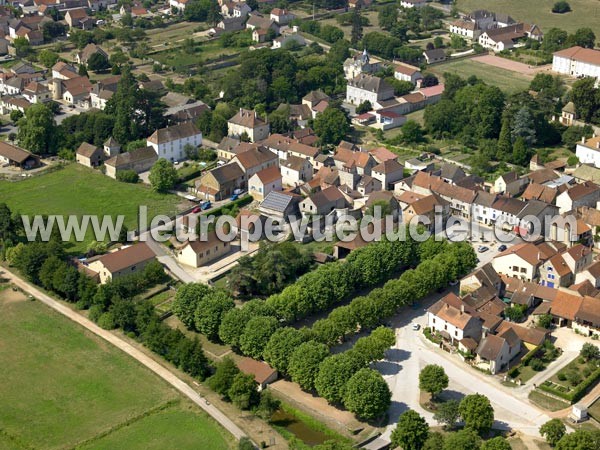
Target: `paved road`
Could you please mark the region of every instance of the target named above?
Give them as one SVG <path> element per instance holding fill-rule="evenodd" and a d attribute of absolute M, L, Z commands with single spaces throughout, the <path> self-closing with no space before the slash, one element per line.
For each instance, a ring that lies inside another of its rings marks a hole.
<path fill-rule="evenodd" d="M 218 409 L 214 405 L 210 404 L 191 387 L 167 369 L 142 352 L 107 330 L 101 328 L 91 321 L 45 294 L 34 286 L 7 270 L 3 269 L 3 276 L 9 279 L 12 283 L 50 307 L 112 344 L 138 361 L 175 388 L 205 411 L 234 436 L 238 440 L 246 435 L 237 425 Z"/>
<path fill-rule="evenodd" d="M 427 323 L 422 304 L 418 310 L 412 310 L 397 319 L 393 325 L 397 333 L 397 341 L 394 347 L 388 351 L 387 359 L 376 364 L 376 368 L 383 374 L 392 392 L 392 405 L 389 412 L 390 423 L 383 434 L 382 439 L 389 441 L 391 431 L 395 428 L 399 415 L 410 408 L 418 412 L 432 425 L 438 425 L 433 419 L 433 415 L 422 408 L 419 403 L 418 374 L 426 364 L 437 364 L 443 366 L 450 380 L 446 394 L 458 399 L 465 395 L 479 393 L 489 398 L 494 408 L 496 421 L 495 427 L 502 429 L 513 429 L 532 436 L 540 436 L 537 429 L 551 417 L 527 402 L 512 395 L 511 388 L 500 385 L 496 379 L 468 367 L 455 355 L 451 355 L 438 349 L 425 340 L 422 332 L 412 330 L 412 322 L 423 324 Z M 427 305 L 434 301 L 439 295 L 430 297 Z"/>

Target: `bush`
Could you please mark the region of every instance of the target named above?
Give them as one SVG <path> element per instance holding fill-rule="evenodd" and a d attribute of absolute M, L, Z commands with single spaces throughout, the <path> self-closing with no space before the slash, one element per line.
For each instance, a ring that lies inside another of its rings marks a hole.
<path fill-rule="evenodd" d="M 552 10 L 553 13 L 563 14 L 571 11 L 571 8 L 568 2 L 564 1 L 558 1 L 553 5 Z"/>
<path fill-rule="evenodd" d="M 570 384 L 574 387 L 578 386 L 581 382 L 582 381 L 582 377 L 580 373 L 575 370 L 573 370 L 568 373 L 567 378 Z"/>
<path fill-rule="evenodd" d="M 514 367 L 508 372 L 508 376 L 513 379 L 515 379 L 520 375 L 520 371 L 519 371 L 518 367 Z"/>
<path fill-rule="evenodd" d="M 130 183 L 134 184 L 139 182 L 139 177 L 137 173 L 133 170 L 124 170 L 117 173 L 116 179 L 121 182 Z"/>
<path fill-rule="evenodd" d="M 535 371 L 540 371 L 544 370 L 544 364 L 542 360 L 538 358 L 533 358 L 530 362 L 530 367 Z"/>
<path fill-rule="evenodd" d="M 105 312 L 99 317 L 98 321 L 98 325 L 102 328 L 106 330 L 111 330 L 115 328 L 116 327 L 114 317 L 112 313 L 110 312 Z"/>
<path fill-rule="evenodd" d="M 566 374 L 563 372 L 559 372 L 557 376 L 558 380 L 563 381 L 565 381 L 567 378 Z"/>

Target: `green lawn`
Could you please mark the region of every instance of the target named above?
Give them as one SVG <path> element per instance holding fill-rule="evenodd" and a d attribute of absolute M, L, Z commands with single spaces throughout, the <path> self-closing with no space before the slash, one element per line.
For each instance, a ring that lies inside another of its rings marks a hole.
<path fill-rule="evenodd" d="M 440 76 L 447 72 L 453 73 L 464 78 L 474 75 L 481 79 L 486 83 L 497 86 L 505 92 L 512 93 L 527 89 L 530 83 L 531 78 L 515 72 L 491 66 L 468 58 L 463 59 L 431 66 L 428 70 Z"/>
<path fill-rule="evenodd" d="M 600 399 L 598 400 L 597 400 L 589 407 L 588 411 L 589 415 L 597 421 L 600 421 Z"/>
<path fill-rule="evenodd" d="M 546 32 L 553 27 L 557 27 L 572 32 L 581 27 L 589 27 L 594 30 L 598 30 L 598 19 L 600 15 L 600 3 L 596 0 L 567 0 L 571 7 L 572 12 L 564 14 L 554 14 L 550 11 L 556 0 L 537 0 L 533 1 L 513 0 L 488 0 L 484 2 L 476 0 L 457 0 L 457 5 L 460 10 L 468 13 L 475 10 L 484 8 L 494 12 L 508 14 L 516 20 L 536 24 L 541 27 L 542 31 Z"/>
<path fill-rule="evenodd" d="M 206 419 L 204 415 L 191 405 L 180 404 L 155 413 L 118 430 L 87 445 L 82 445 L 81 450 L 103 450 L 107 449 L 140 450 L 162 450 L 166 448 L 181 450 L 192 450 L 204 448 L 209 449 L 228 449 L 227 440 L 222 434 L 226 433 Z M 174 432 L 177 430 L 185 430 L 185 432 Z"/>
<path fill-rule="evenodd" d="M 79 216 L 84 215 L 112 216 L 125 215 L 124 223 L 130 230 L 137 229 L 138 206 L 147 205 L 149 222 L 151 218 L 159 214 L 173 215 L 185 205 L 181 198 L 174 195 L 164 195 L 153 192 L 149 187 L 139 184 L 135 185 L 118 182 L 96 171 L 77 164 L 70 164 L 63 169 L 17 182 L 0 181 L 0 199 L 8 204 L 11 210 L 27 215 L 42 214 L 75 215 Z M 69 251 L 74 252 L 82 252 L 94 237 L 89 232 L 85 242 L 75 244 Z"/>
<path fill-rule="evenodd" d="M 195 411 L 184 402 L 176 391 L 128 356 L 40 303 L 26 300 L 23 294 L 5 289 L 0 295 L 0 364 L 2 368 L 0 428 L 0 449 L 27 448 L 45 449 L 70 448 L 82 442 L 89 442 L 99 435 L 103 435 L 99 448 L 203 448 L 201 444 L 195 447 L 190 442 L 200 442 L 200 434 L 211 440 L 211 449 L 229 449 L 229 437 L 203 413 Z M 168 405 L 168 409 L 160 410 L 163 405 Z"/>

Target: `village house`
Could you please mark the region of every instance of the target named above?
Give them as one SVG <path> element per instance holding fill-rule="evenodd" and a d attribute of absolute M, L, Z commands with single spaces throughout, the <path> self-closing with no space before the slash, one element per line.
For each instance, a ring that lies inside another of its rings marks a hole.
<path fill-rule="evenodd" d="M 51 92 L 47 85 L 37 81 L 33 81 L 26 85 L 22 93 L 23 97 L 27 99 L 31 104 L 40 103 L 45 103 L 52 100 Z"/>
<path fill-rule="evenodd" d="M 590 282 L 594 288 L 600 288 L 600 261 L 597 261 L 592 264 L 586 267 L 576 275 L 575 279 L 575 283 L 579 284 L 586 281 Z"/>
<path fill-rule="evenodd" d="M 153 165 L 157 161 L 158 157 L 155 151 L 152 147 L 147 146 L 147 147 L 137 149 L 127 152 L 115 155 L 104 162 L 105 170 L 105 174 L 111 178 L 116 179 L 118 173 L 125 170 L 132 170 L 139 174 L 140 173 L 150 170 Z"/>
<path fill-rule="evenodd" d="M 87 167 L 93 168 L 101 165 L 104 160 L 105 156 L 103 149 L 100 148 L 86 142 L 83 142 L 78 148 L 76 152 L 76 162 L 83 165 Z"/>
<path fill-rule="evenodd" d="M 195 190 L 198 197 L 213 201 L 223 200 L 232 195 L 235 190 L 245 186 L 244 173 L 239 165 L 235 163 L 228 163 L 204 173 L 199 180 L 195 181 Z"/>
<path fill-rule="evenodd" d="M 33 154 L 16 146 L 0 141 L 0 166 L 4 166 L 4 165 L 17 167 L 25 170 L 39 167 L 41 165 L 39 156 Z"/>
<path fill-rule="evenodd" d="M 485 30 L 478 38 L 478 42 L 482 47 L 491 49 L 498 52 L 512 48 L 520 41 L 526 39 L 530 39 L 538 41 L 542 40 L 543 34 L 537 25 L 531 24 L 518 23 L 518 24 L 509 25 L 504 27 L 489 29 Z"/>
<path fill-rule="evenodd" d="M 581 142 L 577 144 L 576 149 L 576 155 L 579 160 L 580 164 L 592 164 L 595 168 L 600 168 L 600 136 L 595 136 L 586 140 L 583 136 Z"/>
<path fill-rule="evenodd" d="M 516 196 L 523 192 L 529 182 L 528 178 L 519 176 L 516 171 L 511 171 L 499 176 L 494 182 L 493 192 L 497 194 L 507 194 L 511 196 Z"/>
<path fill-rule="evenodd" d="M 470 338 L 478 342 L 481 337 L 482 331 L 481 320 L 466 311 L 461 299 L 454 294 L 450 293 L 438 301 L 427 310 L 427 326 L 434 332 L 439 332 L 444 339 L 453 343 L 457 343 L 466 338 Z"/>
<path fill-rule="evenodd" d="M 210 232 L 204 239 L 200 238 L 192 241 L 188 241 L 176 250 L 177 261 L 183 265 L 195 268 L 204 266 L 218 259 L 229 252 L 231 248 L 229 241 L 223 241 L 219 240 L 215 232 Z"/>
<path fill-rule="evenodd" d="M 259 392 L 265 389 L 267 385 L 277 380 L 278 376 L 278 372 L 274 369 L 264 362 L 255 360 L 244 356 L 237 364 L 238 367 L 241 372 L 247 375 L 252 375 L 257 385 L 257 389 Z"/>
<path fill-rule="evenodd" d="M 202 134 L 191 121 L 156 130 L 147 140 L 147 146 L 152 147 L 160 159 L 164 158 L 170 161 L 179 161 L 187 159 L 185 150 L 186 146 L 191 146 L 195 149 L 202 144 Z"/>
<path fill-rule="evenodd" d="M 101 284 L 104 284 L 120 277 L 141 272 L 151 262 L 155 260 L 155 254 L 146 243 L 138 243 L 90 260 L 87 264 L 88 269 L 98 274 Z"/>
<path fill-rule="evenodd" d="M 87 64 L 90 57 L 94 54 L 98 53 L 102 55 L 108 59 L 108 54 L 99 46 L 95 44 L 91 43 L 85 46 L 80 52 L 76 53 L 75 58 L 75 62 L 78 64 Z"/>
<path fill-rule="evenodd" d="M 557 253 L 546 247 L 537 246 L 532 243 L 520 243 L 512 246 L 495 256 L 492 261 L 493 267 L 498 274 L 519 278 L 530 282 L 538 278 L 538 267 Z"/>
<path fill-rule="evenodd" d="M 176 9 L 181 13 L 184 11 L 187 4 L 189 0 L 169 0 L 169 4 L 171 8 L 175 8 Z"/>
<path fill-rule="evenodd" d="M 228 136 L 240 138 L 245 135 L 246 135 L 251 142 L 259 141 L 267 138 L 270 131 L 270 125 L 264 120 L 254 111 L 240 108 L 237 114 L 228 120 Z"/>
<path fill-rule="evenodd" d="M 371 169 L 371 176 L 380 182 L 383 190 L 394 190 L 394 183 L 400 180 L 404 177 L 404 168 L 395 158 L 378 164 Z"/>
<path fill-rule="evenodd" d="M 423 77 L 419 69 L 419 68 L 406 64 L 402 64 L 395 65 L 394 76 L 395 78 L 401 81 L 407 81 L 412 83 L 416 85 L 418 81 L 422 79 Z"/>
<path fill-rule="evenodd" d="M 367 101 L 374 105 L 379 101 L 391 99 L 394 97 L 394 90 L 392 86 L 383 79 L 378 77 L 365 74 L 361 74 L 348 81 L 346 89 L 346 102 L 357 105 Z"/>
<path fill-rule="evenodd" d="M 343 195 L 338 188 L 332 186 L 315 193 L 303 200 L 300 204 L 300 211 L 305 215 L 326 215 L 337 209 L 344 208 L 346 205 L 346 201 Z"/>
<path fill-rule="evenodd" d="M 79 28 L 85 30 L 89 30 L 93 28 L 96 22 L 90 18 L 84 8 L 76 8 L 68 10 L 65 14 L 65 20 L 70 28 Z"/>
<path fill-rule="evenodd" d="M 58 61 L 52 68 L 52 78 L 57 79 L 65 80 L 73 78 L 79 77 L 78 71 L 71 65 L 62 61 Z"/>
<path fill-rule="evenodd" d="M 403 223 L 416 225 L 417 220 L 426 229 L 431 230 L 436 222 L 436 220 L 441 220 L 441 225 L 446 222 L 450 214 L 450 203 L 445 200 L 436 194 L 425 195 L 421 194 L 417 194 L 410 192 L 404 192 L 398 199 L 402 212 L 402 219 Z"/>
<path fill-rule="evenodd" d="M 523 201 L 536 200 L 541 201 L 550 204 L 555 204 L 557 195 L 561 192 L 566 189 L 566 185 L 563 189 L 559 189 L 548 186 L 543 185 L 536 183 L 531 183 L 527 185 L 527 186 L 521 197 Z"/>
<path fill-rule="evenodd" d="M 600 78 L 600 51 L 598 50 L 576 46 L 558 51 L 553 54 L 552 71 L 578 78 L 583 77 L 587 77 Z"/>
<path fill-rule="evenodd" d="M 477 367 L 489 370 L 492 375 L 503 371 L 508 368 L 509 363 L 521 352 L 521 341 L 515 332 L 510 327 L 501 333 L 497 335 L 489 334 L 484 338 L 481 341 L 475 352 L 477 356 L 475 362 Z"/>
<path fill-rule="evenodd" d="M 426 5 L 427 4 L 427 0 L 401 0 L 400 2 L 400 6 L 404 8 L 420 8 Z"/>
<path fill-rule="evenodd" d="M 274 21 L 280 25 L 286 25 L 292 21 L 296 17 L 289 10 L 278 8 L 273 8 L 270 13 L 270 19 Z"/>
<path fill-rule="evenodd" d="M 247 182 L 254 174 L 270 167 L 278 167 L 278 159 L 276 155 L 265 147 L 261 146 L 254 146 L 248 150 L 237 154 L 231 161 L 232 165 L 234 163 L 238 164 L 244 174 L 244 181 Z"/>
<path fill-rule="evenodd" d="M 288 223 L 292 217 L 299 218 L 299 204 L 302 199 L 300 195 L 295 194 L 291 192 L 285 192 L 271 191 L 259 205 L 259 210 L 261 214 L 267 217 L 278 220 L 281 223 Z"/>
<path fill-rule="evenodd" d="M 456 19 L 450 26 L 450 32 L 452 33 L 471 40 L 477 40 L 481 33 L 481 30 L 476 22 L 470 20 L 462 19 Z"/>
<path fill-rule="evenodd" d="M 254 200 L 261 201 L 271 191 L 282 191 L 282 176 L 278 167 L 276 166 L 271 166 L 257 172 L 249 178 L 248 185 L 248 191 Z"/>
<path fill-rule="evenodd" d="M 363 74 L 372 74 L 378 71 L 382 68 L 382 64 L 379 62 L 372 62 L 366 48 L 361 54 L 357 54 L 345 60 L 343 67 L 346 80 L 351 80 L 358 77 Z"/>
<path fill-rule="evenodd" d="M 561 214 L 571 211 L 582 206 L 595 206 L 600 199 L 600 188 L 595 184 L 591 182 L 583 182 L 574 186 L 558 195 L 556 198 L 556 207 L 557 205 Z"/>
<path fill-rule="evenodd" d="M 432 64 L 444 61 L 446 58 L 446 52 L 442 49 L 430 49 L 432 50 L 427 50 L 423 52 L 423 55 L 427 63 L 428 64 Z"/>
<path fill-rule="evenodd" d="M 313 176 L 313 167 L 309 160 L 295 156 L 288 156 L 288 158 L 284 160 L 280 160 L 280 166 L 283 179 L 283 184 L 289 186 L 297 186 L 311 180 Z"/>

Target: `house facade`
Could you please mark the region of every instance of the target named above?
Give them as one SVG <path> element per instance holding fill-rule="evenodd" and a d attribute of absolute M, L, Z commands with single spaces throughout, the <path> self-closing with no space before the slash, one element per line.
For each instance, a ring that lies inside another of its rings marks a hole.
<path fill-rule="evenodd" d="M 185 148 L 188 144 L 195 148 L 199 147 L 202 143 L 202 134 L 195 126 L 192 122 L 187 122 L 180 124 L 166 127 L 155 131 L 147 140 L 147 146 L 152 147 L 159 158 L 164 158 L 170 161 L 179 161 L 187 159 L 185 152 Z"/>

